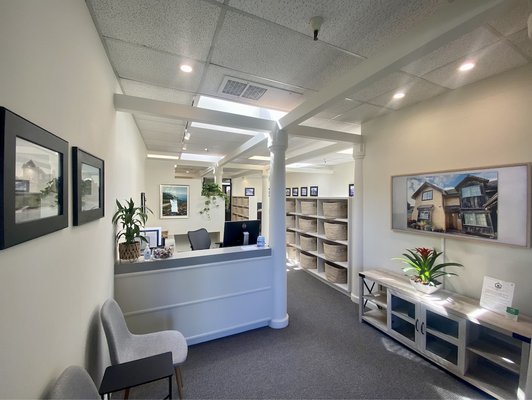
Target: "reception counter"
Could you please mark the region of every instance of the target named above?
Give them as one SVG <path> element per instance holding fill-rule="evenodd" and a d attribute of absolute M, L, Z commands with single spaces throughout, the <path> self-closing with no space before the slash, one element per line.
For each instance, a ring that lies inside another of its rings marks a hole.
<path fill-rule="evenodd" d="M 272 315 L 272 288 L 273 268 L 270 248 L 262 248 L 253 245 L 176 253 L 170 258 L 157 260 L 116 263 L 115 268 L 115 298 L 122 308 L 130 330 L 135 333 L 146 333 L 160 330 L 173 329 L 181 331 L 190 345 L 269 325 Z"/>

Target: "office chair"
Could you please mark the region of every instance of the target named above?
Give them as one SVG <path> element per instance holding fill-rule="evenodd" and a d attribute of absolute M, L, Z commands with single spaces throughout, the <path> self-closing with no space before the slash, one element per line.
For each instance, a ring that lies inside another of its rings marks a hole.
<path fill-rule="evenodd" d="M 201 228 L 194 231 L 188 231 L 187 234 L 191 246 L 191 250 L 198 250 L 209 249 L 211 245 L 211 240 L 207 230 L 205 228 Z"/>
<path fill-rule="evenodd" d="M 179 396 L 183 400 L 183 381 L 181 373 L 180 366 L 187 358 L 188 349 L 186 341 L 184 337 L 179 331 L 173 330 L 169 330 L 139 335 L 131 333 L 127 326 L 121 309 L 118 304 L 114 299 L 110 298 L 103 305 L 101 309 L 101 318 L 108 344 L 112 364 L 118 364 L 166 352 L 171 351 L 176 375 L 176 379 Z M 129 392 L 126 390 L 126 399 Z"/>
<path fill-rule="evenodd" d="M 83 367 L 72 365 L 65 369 L 56 381 L 47 398 L 54 399 L 100 399 L 99 393 L 91 377 Z"/>

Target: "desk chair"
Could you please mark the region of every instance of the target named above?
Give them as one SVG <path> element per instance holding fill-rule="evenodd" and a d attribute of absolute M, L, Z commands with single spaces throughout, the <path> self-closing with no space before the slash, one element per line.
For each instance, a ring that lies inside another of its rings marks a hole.
<path fill-rule="evenodd" d="M 47 398 L 52 399 L 92 399 L 96 400 L 101 398 L 91 377 L 83 367 L 72 365 L 65 369 L 56 381 Z"/>
<path fill-rule="evenodd" d="M 183 335 L 178 331 L 174 330 L 170 330 L 138 335 L 130 332 L 126 324 L 122 311 L 117 302 L 111 298 L 106 301 L 102 307 L 100 315 L 107 340 L 110 354 L 111 362 L 113 365 L 151 356 L 166 352 L 172 352 L 172 359 L 176 374 L 176 379 L 179 396 L 183 400 L 183 381 L 181 373 L 180 366 L 187 358 L 188 349 L 186 341 Z M 126 390 L 126 398 L 129 393 Z"/>
<path fill-rule="evenodd" d="M 198 250 L 209 249 L 211 245 L 211 240 L 208 232 L 205 228 L 201 228 L 194 231 L 188 231 L 187 234 L 190 244 L 192 250 Z"/>

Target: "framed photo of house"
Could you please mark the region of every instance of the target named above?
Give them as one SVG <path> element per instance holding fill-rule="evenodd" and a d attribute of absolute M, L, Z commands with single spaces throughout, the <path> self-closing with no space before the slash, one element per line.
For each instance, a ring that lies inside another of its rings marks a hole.
<path fill-rule="evenodd" d="M 411 232 L 481 240 L 497 243 L 524 246 L 530 246 L 530 164 L 514 165 L 398 176 L 392 177 L 392 229 Z"/>
<path fill-rule="evenodd" d="M 160 187 L 160 219 L 169 218 L 189 218 L 189 185 L 161 184 Z"/>
<path fill-rule="evenodd" d="M 292 196 L 291 195 L 291 188 L 286 188 L 285 192 L 285 196 L 288 197 Z"/>
<path fill-rule="evenodd" d="M 104 217 L 104 161 L 76 147 L 72 147 L 73 193 L 73 224 L 76 226 Z"/>
<path fill-rule="evenodd" d="M 68 219 L 68 142 L 60 138 L 5 108 L 0 107 L 0 127 L 1 177 L 0 182 L 2 193 L 0 197 L 0 249 L 4 249 L 67 227 Z"/>
<path fill-rule="evenodd" d="M 292 195 L 293 197 L 297 197 L 299 194 L 299 188 L 297 187 L 293 187 L 292 190 Z"/>
<path fill-rule="evenodd" d="M 310 196 L 317 197 L 318 195 L 318 186 L 310 186 Z"/>
<path fill-rule="evenodd" d="M 251 188 L 251 187 L 249 188 L 245 188 L 244 193 L 245 196 L 255 196 L 255 188 Z"/>
<path fill-rule="evenodd" d="M 308 187 L 301 187 L 300 190 L 300 195 L 305 197 L 308 196 Z"/>

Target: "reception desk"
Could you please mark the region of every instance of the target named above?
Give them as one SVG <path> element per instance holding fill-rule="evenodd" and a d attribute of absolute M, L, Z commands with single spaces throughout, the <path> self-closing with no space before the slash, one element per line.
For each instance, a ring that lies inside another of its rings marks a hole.
<path fill-rule="evenodd" d="M 273 268 L 270 248 L 259 248 L 255 245 L 194 251 L 177 253 L 171 258 L 158 260 L 116 263 L 115 268 L 115 297 L 123 311 L 130 330 L 135 333 L 144 333 L 175 328 L 184 334 L 189 345 L 202 342 L 268 325 L 272 317 L 272 280 Z"/>

